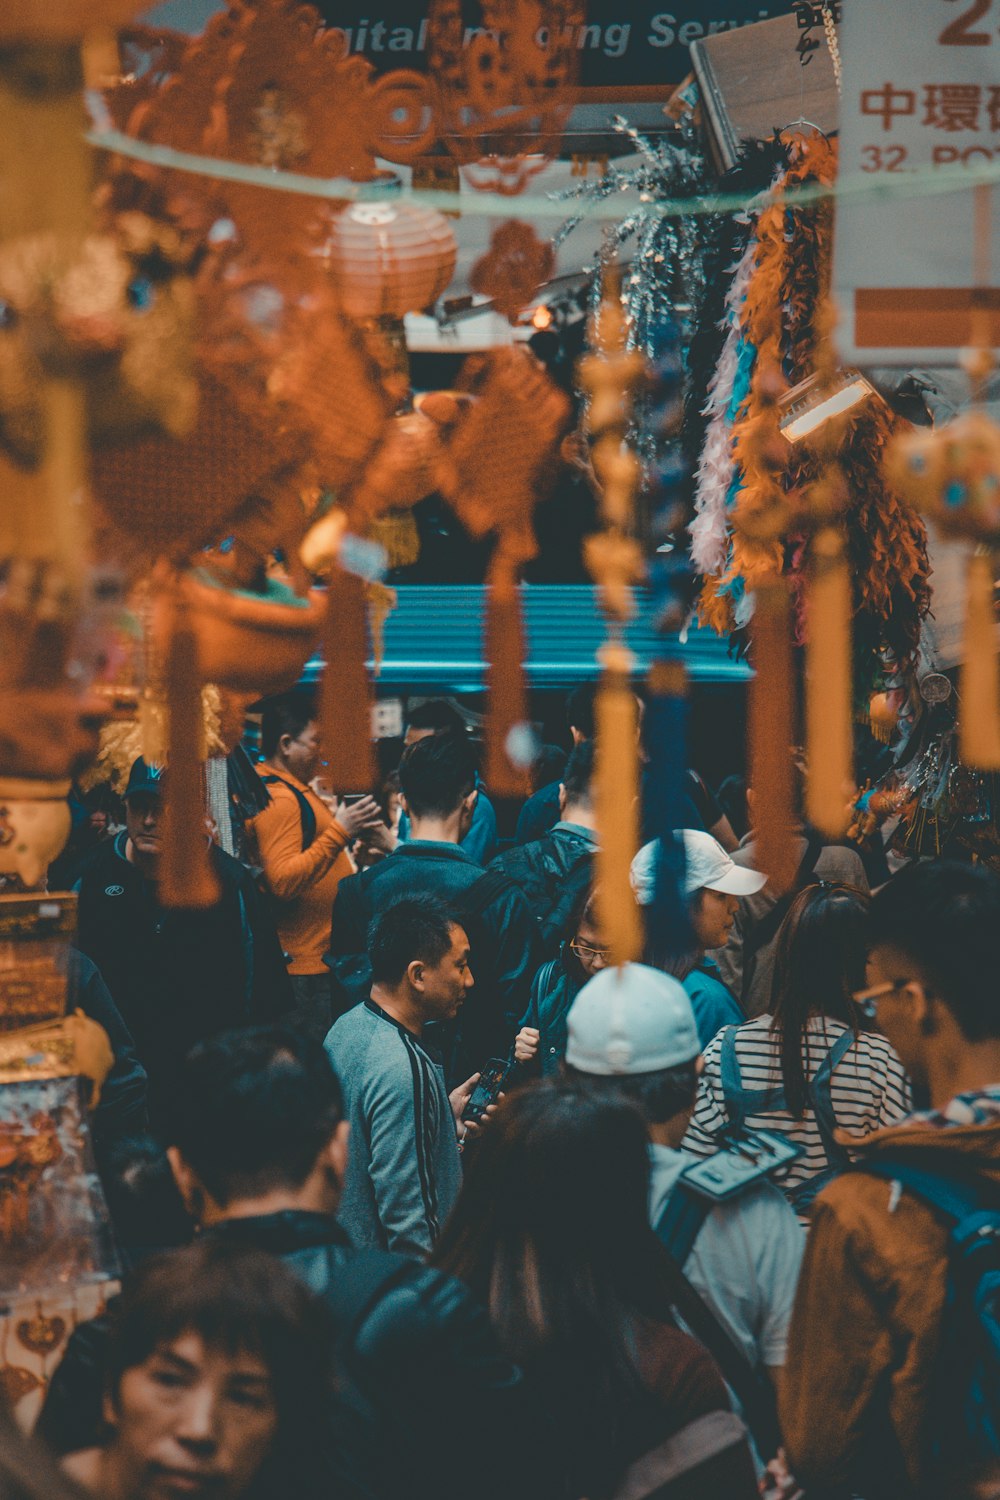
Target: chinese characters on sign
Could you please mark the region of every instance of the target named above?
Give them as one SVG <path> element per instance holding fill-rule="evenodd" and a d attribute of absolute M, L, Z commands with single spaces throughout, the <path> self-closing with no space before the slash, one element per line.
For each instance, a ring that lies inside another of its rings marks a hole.
<path fill-rule="evenodd" d="M 904 26 L 894 0 L 868 0 L 847 8 L 841 33 L 844 84 L 841 138 L 841 182 L 847 189 L 838 201 L 835 252 L 835 284 L 841 312 L 841 346 L 845 359 L 906 365 L 921 361 L 956 363 L 961 348 L 970 341 L 973 307 L 989 309 L 992 342 L 1000 342 L 1000 0 L 909 0 Z M 948 192 L 887 193 L 884 199 L 849 191 L 859 174 L 901 187 L 907 174 L 919 175 L 920 185 L 948 184 Z M 975 200 L 980 199 L 978 234 Z"/>

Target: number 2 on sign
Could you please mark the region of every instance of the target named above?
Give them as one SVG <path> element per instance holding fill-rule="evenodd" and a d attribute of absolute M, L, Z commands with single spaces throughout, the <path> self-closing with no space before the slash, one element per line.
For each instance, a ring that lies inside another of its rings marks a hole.
<path fill-rule="evenodd" d="M 939 37 L 939 44 L 953 46 L 982 46 L 991 44 L 992 38 L 991 33 L 971 30 L 975 23 L 989 14 L 993 0 L 972 0 L 971 4 L 952 22 L 943 30 Z M 954 0 L 946 0 L 946 3 L 954 3 Z"/>

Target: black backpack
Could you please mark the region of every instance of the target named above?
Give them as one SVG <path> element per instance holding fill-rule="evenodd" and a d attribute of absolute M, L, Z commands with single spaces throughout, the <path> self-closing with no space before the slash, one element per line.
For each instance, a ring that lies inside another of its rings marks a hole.
<path fill-rule="evenodd" d="M 540 932 L 546 958 L 554 956 L 565 939 L 570 936 L 580 916 L 591 884 L 594 849 L 583 841 L 569 862 L 557 857 L 556 842 L 551 833 L 532 844 L 512 847 L 495 860 L 492 865 L 505 874 L 510 883 L 518 887 L 527 898 Z"/>

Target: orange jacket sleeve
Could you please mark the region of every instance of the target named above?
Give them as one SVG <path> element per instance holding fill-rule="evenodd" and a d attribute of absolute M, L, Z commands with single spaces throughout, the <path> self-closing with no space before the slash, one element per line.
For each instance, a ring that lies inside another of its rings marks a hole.
<path fill-rule="evenodd" d="M 272 801 L 254 820 L 254 829 L 266 881 L 271 892 L 280 900 L 292 900 L 327 873 L 349 841 L 349 835 L 335 819 L 319 832 L 309 847 L 303 851 L 300 811 L 293 793 L 279 784 L 271 786 Z"/>

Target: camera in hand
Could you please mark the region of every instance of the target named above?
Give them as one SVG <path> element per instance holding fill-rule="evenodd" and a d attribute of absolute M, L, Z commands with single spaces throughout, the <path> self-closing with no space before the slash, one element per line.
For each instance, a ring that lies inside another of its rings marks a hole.
<path fill-rule="evenodd" d="M 510 1057 L 502 1059 L 498 1058 L 490 1059 L 482 1069 L 479 1080 L 462 1114 L 462 1122 L 478 1123 L 488 1108 L 496 1102 L 506 1082 L 513 1065 Z"/>

